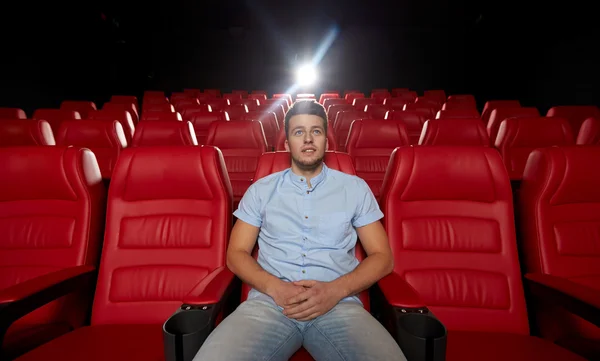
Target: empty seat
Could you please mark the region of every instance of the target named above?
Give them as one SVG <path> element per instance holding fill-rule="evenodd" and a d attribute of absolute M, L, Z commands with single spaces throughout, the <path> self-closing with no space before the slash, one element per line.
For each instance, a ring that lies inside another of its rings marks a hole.
<path fill-rule="evenodd" d="M 405 105 L 412 102 L 412 101 L 405 98 L 386 98 L 384 101 L 384 105 L 389 107 L 393 109 L 390 110 L 403 110 Z"/>
<path fill-rule="evenodd" d="M 259 101 L 259 105 L 262 104 L 263 101 L 267 100 L 267 94 L 265 93 L 254 93 L 248 95 L 248 99 L 254 99 Z"/>
<path fill-rule="evenodd" d="M 487 124 L 492 111 L 498 108 L 517 108 L 522 106 L 518 100 L 490 100 L 485 103 L 482 113 L 482 119 L 486 125 Z"/>
<path fill-rule="evenodd" d="M 398 120 L 357 120 L 352 123 L 345 148 L 352 158 L 358 176 L 365 180 L 371 189 L 377 199 L 380 194 L 380 190 L 387 167 L 390 155 L 396 147 L 405 146 L 410 144 L 403 121 Z"/>
<path fill-rule="evenodd" d="M 59 147 L 38 147 L 0 148 L 0 228 L 3 235 L 0 239 L 0 294 L 3 310 L 3 322 L 7 321 L 7 316 L 18 318 L 12 325 L 3 323 L 2 327 L 9 327 L 6 335 L 0 336 L 0 358 L 7 360 L 83 325 L 91 305 L 91 292 L 100 251 L 104 220 L 105 189 L 101 181 L 97 162 L 91 151 L 75 147 Z M 43 295 L 57 284 L 59 289 Z"/>
<path fill-rule="evenodd" d="M 118 121 L 109 122 L 100 120 L 89 120 L 83 121 L 72 120 L 62 122 L 60 128 L 55 134 L 56 144 L 63 146 L 73 146 L 89 148 L 95 154 L 103 179 L 110 179 L 115 164 L 122 149 L 128 146 L 126 141 L 122 126 Z"/>
<path fill-rule="evenodd" d="M 237 208 L 237 204 L 252 182 L 252 180 L 260 155 L 267 151 L 267 145 L 262 125 L 259 121 L 215 121 L 210 124 L 207 140 L 205 144 L 217 147 L 222 151 L 233 190 L 234 200 L 234 208 Z"/>
<path fill-rule="evenodd" d="M 498 135 L 495 141 L 495 146 L 501 154 L 510 177 L 515 180 L 520 180 L 529 155 L 534 149 L 558 145 L 570 145 L 574 144 L 574 138 L 569 124 L 566 119 L 560 118 L 537 117 L 535 118 L 510 118 L 505 120 L 501 123 Z"/>
<path fill-rule="evenodd" d="M 238 94 L 242 96 L 242 98 L 247 98 L 248 95 L 248 91 L 246 90 L 232 90 L 232 94 Z"/>
<path fill-rule="evenodd" d="M 435 118 L 436 113 L 437 111 L 438 110 L 430 107 L 425 107 L 419 104 L 415 103 L 409 103 L 404 106 L 403 110 L 408 111 L 413 111 L 417 112 L 423 116 L 426 120 Z"/>
<path fill-rule="evenodd" d="M 436 119 L 439 119 L 443 118 L 447 119 L 454 118 L 480 118 L 480 115 L 477 109 L 453 109 L 451 110 L 439 110 L 436 115 Z"/>
<path fill-rule="evenodd" d="M 37 120 L 16 119 L 12 120 L 4 120 L 0 121 L 0 147 L 21 146 L 46 145 L 55 145 L 55 141 L 53 133 L 49 123 L 44 120 Z"/>
<path fill-rule="evenodd" d="M 347 104 L 346 100 L 341 98 L 328 98 L 323 101 L 323 107 L 324 107 L 326 111 L 328 111 L 330 106 L 332 105 L 339 104 Z"/>
<path fill-rule="evenodd" d="M 88 118 L 88 114 L 89 112 L 97 109 L 96 104 L 90 101 L 70 101 L 66 100 L 61 103 L 60 109 L 79 112 L 78 113 L 81 115 L 82 119 Z"/>
<path fill-rule="evenodd" d="M 228 104 L 226 100 L 222 99 L 219 99 L 213 98 L 208 100 L 204 103 L 207 104 L 212 110 L 213 111 L 223 111 L 224 109 Z"/>
<path fill-rule="evenodd" d="M 133 112 L 132 117 L 134 117 L 134 119 L 139 119 L 139 107 L 138 100 L 136 96 L 122 95 L 112 95 L 109 103 L 105 103 L 102 108 L 103 109 L 105 108 L 106 104 L 112 103 L 129 105 L 130 103 L 133 107 Z"/>
<path fill-rule="evenodd" d="M 287 111 L 292 104 L 293 102 L 292 96 L 290 94 L 284 93 L 276 93 L 278 94 L 273 94 L 273 99 L 284 99 L 287 104 L 287 106 L 285 110 L 287 113 Z"/>
<path fill-rule="evenodd" d="M 441 109 L 443 103 L 441 103 L 436 100 L 423 96 L 421 97 L 417 97 L 415 101 L 415 103 L 420 105 L 424 107 L 428 107 L 434 109 L 434 111 Z"/>
<path fill-rule="evenodd" d="M 526 273 L 526 278 L 542 284 L 570 296 L 569 303 L 582 304 L 565 308 L 544 301 L 556 298 L 539 295 L 535 295 L 534 309 L 541 334 L 551 341 L 572 349 L 592 360 L 600 359 L 600 331 L 597 326 L 574 314 L 585 316 L 585 309 L 589 307 L 592 298 L 591 307 L 597 310 L 600 303 L 600 255 L 597 250 L 600 239 L 597 232 L 600 221 L 600 169 L 597 164 L 600 157 L 600 147 L 560 146 L 534 150 L 530 155 L 525 168 L 520 193 L 519 212 Z"/>
<path fill-rule="evenodd" d="M 169 146 L 192 145 L 198 145 L 193 125 L 188 121 L 184 122 L 158 121 L 151 122 L 143 122 L 139 125 L 132 142 L 132 146 L 136 147 L 143 146 Z"/>
<path fill-rule="evenodd" d="M 354 100 L 356 99 L 360 99 L 365 98 L 365 95 L 362 93 L 347 93 L 344 97 L 344 98 L 348 104 L 354 104 Z"/>
<path fill-rule="evenodd" d="M 396 282 L 387 284 L 379 283 L 384 293 L 400 289 L 407 292 L 396 292 L 396 300 L 387 299 L 397 307 L 421 301 L 448 329 L 446 360 L 498 360 L 529 361 L 533 359 L 562 361 L 583 359 L 551 343 L 529 335 L 529 327 L 516 243 L 512 196 L 510 183 L 498 151 L 488 147 L 401 147 L 393 152 L 385 179 L 380 202 L 384 217 L 383 221 L 395 259 L 394 270 L 388 278 Z"/>
<path fill-rule="evenodd" d="M 186 295 L 201 303 L 203 289 L 215 289 L 210 281 L 225 270 L 226 249 L 231 225 L 232 202 L 231 191 L 222 157 L 217 148 L 205 147 L 149 147 L 131 148 L 124 151 L 116 167 L 109 194 L 105 237 L 90 325 L 79 329 L 49 343 L 23 356 L 19 361 L 55 360 L 74 361 L 83 359 L 121 361 L 132 360 L 164 360 L 162 324 L 180 306 Z"/>
<path fill-rule="evenodd" d="M 333 122 L 329 121 L 329 123 L 333 123 L 333 133 L 335 136 L 335 142 L 337 146 L 339 151 L 346 151 L 346 144 L 349 132 L 352 124 L 355 120 L 362 119 L 368 119 L 369 117 L 367 113 L 361 111 L 351 110 L 344 111 L 338 112 L 336 117 Z M 333 118 L 329 118 L 330 120 Z"/>
<path fill-rule="evenodd" d="M 283 127 L 285 115 L 284 107 L 281 101 L 273 100 L 267 100 L 260 103 L 262 104 L 257 107 L 257 111 L 261 111 L 274 112 L 276 116 L 279 127 Z"/>
<path fill-rule="evenodd" d="M 129 111 L 121 110 L 109 110 L 104 109 L 100 110 L 89 111 L 88 118 L 94 120 L 99 120 L 112 121 L 116 120 L 120 122 L 123 128 L 126 140 L 129 145 L 133 138 L 135 131 L 135 126 L 133 120 Z"/>
<path fill-rule="evenodd" d="M 385 119 L 387 112 L 393 110 L 393 107 L 389 105 L 377 104 L 370 104 L 366 106 L 365 107 L 365 111 L 371 119 Z"/>
<path fill-rule="evenodd" d="M 189 99 L 191 98 L 181 98 L 174 100 L 172 98 L 172 103 L 174 106 L 175 110 L 181 113 L 187 108 L 200 106 L 200 104 L 197 98 Z M 206 104 L 205 107 L 203 108 L 206 108 Z"/>
<path fill-rule="evenodd" d="M 415 101 L 417 97 L 417 93 L 414 91 L 407 91 L 409 90 L 401 91 L 394 91 L 393 89 L 392 93 L 392 97 L 394 98 L 403 99 L 410 103 L 414 102 Z"/>
<path fill-rule="evenodd" d="M 486 127 L 488 135 L 492 143 L 495 142 L 501 122 L 506 119 L 510 118 L 529 117 L 539 117 L 540 114 L 537 108 L 533 107 L 500 107 L 502 108 L 497 108 L 491 111 L 489 120 Z"/>
<path fill-rule="evenodd" d="M 173 105 L 169 103 L 165 102 L 166 103 L 154 104 L 150 104 L 144 103 L 144 105 L 142 111 L 142 119 L 143 117 L 145 112 L 167 112 L 174 113 L 175 109 Z"/>
<path fill-rule="evenodd" d="M 159 111 L 144 111 L 142 114 L 141 121 L 182 121 L 182 117 L 179 112 Z"/>
<path fill-rule="evenodd" d="M 190 119 L 195 113 L 199 113 L 212 112 L 212 108 L 209 105 L 205 104 L 197 104 L 199 105 L 187 106 L 179 111 L 181 115 L 183 120 L 190 120 Z"/>
<path fill-rule="evenodd" d="M 548 117 L 558 117 L 567 119 L 571 127 L 574 134 L 577 134 L 584 120 L 590 117 L 600 118 L 600 109 L 596 106 L 556 106 L 549 109 L 546 115 Z"/>
<path fill-rule="evenodd" d="M 228 105 L 235 104 L 236 99 L 237 100 L 241 100 L 242 98 L 242 94 L 238 93 L 225 93 L 224 95 L 223 93 L 222 99 L 226 100 Z"/>
<path fill-rule="evenodd" d="M 444 90 L 425 90 L 424 93 L 424 97 L 426 97 L 437 101 L 441 104 L 445 103 L 445 102 L 447 98 Z"/>
<path fill-rule="evenodd" d="M 365 112 L 365 107 L 370 104 L 382 104 L 384 100 L 380 100 L 371 98 L 355 98 L 352 103 L 352 104 L 356 110 Z"/>
<path fill-rule="evenodd" d="M 230 120 L 240 120 L 249 111 L 247 106 L 243 104 L 238 104 L 234 105 L 225 106 L 223 110 L 227 115 L 229 119 Z"/>
<path fill-rule="evenodd" d="M 55 135 L 59 128 L 61 123 L 66 120 L 78 119 L 82 119 L 80 114 L 75 111 L 66 110 L 62 109 L 38 109 L 34 112 L 33 119 L 42 120 L 46 120 L 50 125 Z"/>
<path fill-rule="evenodd" d="M 328 121 L 327 128 L 327 150 L 332 151 L 337 151 L 338 147 L 333 128 Z M 285 142 L 286 140 L 285 127 L 281 127 L 278 132 L 276 145 L 275 150 L 278 151 L 285 151 Z"/>
<path fill-rule="evenodd" d="M 197 112 L 192 115 L 189 120 L 192 124 L 195 132 L 198 144 L 206 144 L 206 140 L 208 135 L 208 131 L 212 122 L 221 120 L 224 121 L 226 120 L 225 113 L 221 112 L 212 112 L 207 111 L 203 112 Z"/>
<path fill-rule="evenodd" d="M 222 97 L 221 96 L 221 93 L 219 89 L 209 88 L 208 89 L 204 89 L 204 93 L 208 94 L 213 97 L 218 98 Z"/>
<path fill-rule="evenodd" d="M 456 105 L 461 104 L 467 107 L 477 108 L 477 104 L 474 96 L 470 94 L 458 94 L 454 95 L 449 95 L 445 103 L 445 104 L 449 104 Z"/>
<path fill-rule="evenodd" d="M 384 99 L 392 97 L 390 92 L 386 89 L 373 89 L 371 93 L 371 98 L 378 100 L 378 102 L 383 102 Z"/>
<path fill-rule="evenodd" d="M 23 109 L 18 108 L 0 108 L 0 119 L 27 119 L 27 116 Z"/>
<path fill-rule="evenodd" d="M 409 140 L 410 144 L 418 144 L 422 131 L 424 123 L 428 118 L 421 112 L 417 110 L 411 111 L 390 111 L 386 114 L 385 119 L 396 120 L 403 121 Z"/>
<path fill-rule="evenodd" d="M 455 119 L 439 119 L 429 120 L 425 122 L 418 145 L 458 146 L 490 146 L 490 142 L 485 127 L 479 118 L 457 118 Z"/>
<path fill-rule="evenodd" d="M 276 145 L 278 133 L 280 129 L 275 112 L 250 111 L 248 113 L 242 115 L 241 120 L 253 120 L 261 122 L 267 143 L 268 149 L 274 149 Z"/>
<path fill-rule="evenodd" d="M 352 105 L 348 104 L 334 104 L 329 106 L 327 110 L 327 118 L 333 122 L 334 128 L 338 113 L 345 111 L 355 111 L 360 113 L 364 113 L 364 111 L 355 109 Z M 363 115 L 366 117 L 369 115 L 365 114 Z"/>
<path fill-rule="evenodd" d="M 322 93 L 319 98 L 319 103 L 323 105 L 324 105 L 324 101 L 327 99 L 338 99 L 340 98 L 339 93 Z"/>
<path fill-rule="evenodd" d="M 139 113 L 135 108 L 135 104 L 131 103 L 114 103 L 110 102 L 112 103 L 105 103 L 102 108 L 102 110 L 117 111 L 125 111 L 129 112 L 133 120 L 134 124 L 136 124 L 139 120 Z"/>
<path fill-rule="evenodd" d="M 577 137 L 576 144 L 581 145 L 600 145 L 600 118 L 592 118 L 594 117 L 586 119 L 581 126 Z"/>

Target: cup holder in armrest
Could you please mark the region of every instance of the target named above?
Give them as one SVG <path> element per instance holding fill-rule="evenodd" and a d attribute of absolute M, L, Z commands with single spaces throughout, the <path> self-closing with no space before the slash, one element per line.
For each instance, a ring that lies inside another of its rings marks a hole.
<path fill-rule="evenodd" d="M 165 357 L 166 361 L 191 361 L 202 345 L 212 330 L 211 312 L 207 310 L 197 309 L 191 309 L 187 310 L 180 310 L 174 314 L 167 320 L 163 326 L 163 336 Z"/>
<path fill-rule="evenodd" d="M 396 339 L 408 361 L 445 361 L 447 332 L 445 327 L 439 320 L 429 313 L 403 313 L 397 309 L 396 314 Z"/>

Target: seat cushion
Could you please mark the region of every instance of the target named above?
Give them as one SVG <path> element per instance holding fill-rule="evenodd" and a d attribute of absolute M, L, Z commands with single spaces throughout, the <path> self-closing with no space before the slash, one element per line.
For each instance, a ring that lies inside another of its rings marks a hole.
<path fill-rule="evenodd" d="M 164 361 L 162 325 L 99 325 L 80 328 L 48 343 L 20 357 L 17 361 L 44 361 L 48 360 L 73 361 L 77 360 L 96 361 L 129 361 L 133 360 Z"/>
<path fill-rule="evenodd" d="M 314 359 L 307 350 L 303 347 L 302 347 L 288 360 L 291 361 L 314 361 Z"/>
<path fill-rule="evenodd" d="M 62 322 L 31 325 L 25 325 L 18 323 L 14 323 L 9 329 L 4 339 L 2 346 L 4 354 L 10 359 L 20 355 L 41 345 L 72 330 L 72 328 L 69 324 Z"/>
<path fill-rule="evenodd" d="M 529 361 L 533 360 L 558 361 L 584 361 L 585 359 L 566 350 L 552 343 L 536 337 L 514 334 L 453 331 L 449 331 L 447 341 L 447 350 L 446 361 L 474 361 L 478 360 L 495 361 Z"/>

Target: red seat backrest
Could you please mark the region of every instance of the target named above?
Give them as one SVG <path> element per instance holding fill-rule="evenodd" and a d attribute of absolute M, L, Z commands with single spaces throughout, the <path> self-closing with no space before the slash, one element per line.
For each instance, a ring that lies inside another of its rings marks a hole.
<path fill-rule="evenodd" d="M 95 157 L 91 151 L 77 147 L 46 147 L 33 146 L 14 148 L 0 148 L 0 231 L 3 235 L 0 240 L 0 291 L 17 284 L 65 268 L 83 265 L 97 266 L 101 245 L 101 237 L 103 232 L 106 192 Z M 32 331 L 35 325 L 67 325 L 67 329 L 83 325 L 89 310 L 89 299 L 82 293 L 67 296 L 40 308 L 17 321 L 13 326 L 24 325 Z"/>
<path fill-rule="evenodd" d="M 9 108 L 3 107 L 5 108 L 0 108 L 0 119 L 27 119 L 27 116 L 23 109 L 17 108 Z"/>
<path fill-rule="evenodd" d="M 179 112 L 161 111 L 149 111 L 147 110 L 142 113 L 141 121 L 182 121 L 183 118 Z"/>
<path fill-rule="evenodd" d="M 385 119 L 385 115 L 386 115 L 388 111 L 392 111 L 394 109 L 391 105 L 377 104 L 370 104 L 365 106 L 365 111 L 368 115 L 369 118 L 374 119 Z"/>
<path fill-rule="evenodd" d="M 418 104 L 423 107 L 426 107 L 434 109 L 434 111 L 439 111 L 441 108 L 443 103 L 440 102 L 434 99 L 423 96 L 416 98 L 415 103 Z"/>
<path fill-rule="evenodd" d="M 403 121 L 408 135 L 410 144 L 418 144 L 423 127 L 424 123 L 428 118 L 421 111 L 415 110 L 407 110 L 405 111 L 389 111 L 386 115 L 385 119 L 395 120 L 399 120 Z"/>
<path fill-rule="evenodd" d="M 436 115 L 436 119 L 440 119 L 445 118 L 443 119 L 458 118 L 480 118 L 480 115 L 477 109 L 451 109 L 449 110 L 439 110 Z"/>
<path fill-rule="evenodd" d="M 437 119 L 429 120 L 425 122 L 419 142 L 419 145 L 458 146 L 490 146 L 490 142 L 485 127 L 479 118 L 456 118 L 454 119 Z"/>
<path fill-rule="evenodd" d="M 455 106 L 453 109 L 459 108 L 463 106 L 466 108 L 477 108 L 477 104 L 474 96 L 470 94 L 459 94 L 455 95 L 449 95 L 446 101 L 444 105 L 448 105 Z"/>
<path fill-rule="evenodd" d="M 199 145 L 206 144 L 206 140 L 208 135 L 208 131 L 212 122 L 220 120 L 225 121 L 225 113 L 221 112 L 222 111 L 216 112 L 205 111 L 201 112 L 197 112 L 193 113 L 188 120 L 192 123 L 196 136 Z"/>
<path fill-rule="evenodd" d="M 82 119 L 80 114 L 75 111 L 60 109 L 38 109 L 34 112 L 33 119 L 42 120 L 46 120 L 51 127 L 55 135 L 57 133 L 62 122 L 66 120 Z"/>
<path fill-rule="evenodd" d="M 485 103 L 482 113 L 482 119 L 486 125 L 487 124 L 492 111 L 498 108 L 516 108 L 521 107 L 520 101 L 516 100 L 490 100 Z"/>
<path fill-rule="evenodd" d="M 358 176 L 365 180 L 371 189 L 377 199 L 380 194 L 380 190 L 392 151 L 397 147 L 410 145 L 403 121 L 397 120 L 355 120 L 352 125 L 349 133 L 347 145 L 347 152 L 352 158 Z"/>
<path fill-rule="evenodd" d="M 528 334 L 528 322 L 517 251 L 511 186 L 500 156 L 495 149 L 487 147 L 440 147 L 401 147 L 393 152 L 383 186 L 380 204 L 385 217 L 383 221 L 395 259 L 394 272 L 402 276 L 419 294 L 424 302 L 449 330 Z"/>
<path fill-rule="evenodd" d="M 259 111 L 250 111 L 247 113 L 242 115 L 241 120 L 253 120 L 261 122 L 267 143 L 268 149 L 274 149 L 276 144 L 278 135 L 280 128 L 276 116 L 274 112 Z"/>
<path fill-rule="evenodd" d="M 209 128 L 206 145 L 211 145 L 217 147 L 222 151 L 233 190 L 234 200 L 235 207 L 252 182 L 252 178 L 256 169 L 261 154 L 267 151 L 267 145 L 262 125 L 259 121 L 244 121 L 240 120 L 238 121 L 216 121 L 211 123 Z"/>
<path fill-rule="evenodd" d="M 559 145 L 574 145 L 574 138 L 570 126 L 566 119 L 560 118 L 537 117 L 535 118 L 510 118 L 505 120 L 501 123 L 495 145 L 501 154 L 511 179 L 518 180 L 522 178 L 524 168 L 530 154 L 534 149 Z"/>
<path fill-rule="evenodd" d="M 21 146 L 44 145 L 55 145 L 55 141 L 53 133 L 49 123 L 43 120 L 34 120 L 18 119 L 10 120 L 7 119 L 0 121 L 0 147 Z"/>
<path fill-rule="evenodd" d="M 334 126 L 334 130 L 335 128 L 335 121 L 337 118 L 338 113 L 345 111 L 354 111 L 362 113 L 365 111 L 361 110 L 356 110 L 352 105 L 348 104 L 332 104 L 334 105 L 330 105 L 327 111 L 327 116 L 328 120 L 332 122 Z M 364 116 L 367 117 L 366 113 Z"/>
<path fill-rule="evenodd" d="M 179 146 L 183 145 L 194 146 L 198 145 L 195 133 L 194 128 L 191 122 L 151 121 L 153 122 L 141 122 L 138 127 L 132 142 L 132 147 L 147 146 Z"/>
<path fill-rule="evenodd" d="M 63 146 L 73 146 L 89 148 L 95 155 L 103 178 L 107 179 L 111 178 L 112 171 L 122 149 L 128 146 L 126 141 L 122 126 L 117 120 L 111 122 L 99 120 L 70 120 L 62 122 L 58 132 L 55 134 L 56 144 Z"/>
<path fill-rule="evenodd" d="M 234 105 L 229 105 L 224 107 L 223 111 L 228 114 L 229 120 L 238 120 L 242 119 L 243 116 L 249 112 L 248 107 L 244 104 L 236 104 Z"/>
<path fill-rule="evenodd" d="M 581 126 L 576 140 L 576 144 L 581 145 L 600 145 L 600 118 L 592 118 L 594 117 L 586 119 Z"/>
<path fill-rule="evenodd" d="M 431 99 L 435 100 L 442 104 L 446 101 L 447 98 L 444 90 L 425 90 L 424 92 L 424 96 Z"/>
<path fill-rule="evenodd" d="M 88 113 L 88 118 L 94 120 L 99 120 L 112 121 L 116 120 L 120 122 L 123 128 L 126 139 L 128 144 L 130 144 L 133 138 L 135 131 L 135 125 L 132 117 L 129 111 L 121 110 L 113 110 L 104 109 L 100 110 L 93 110 Z"/>
<path fill-rule="evenodd" d="M 539 117 L 540 114 L 537 108 L 533 107 L 500 107 L 502 108 L 497 108 L 491 111 L 489 120 L 486 124 L 487 133 L 492 143 L 494 143 L 497 137 L 499 127 L 502 121 L 509 118 L 530 117 Z"/>
<path fill-rule="evenodd" d="M 215 147 L 183 147 L 143 147 L 126 149 L 119 159 L 110 187 L 108 202 L 106 232 L 92 314 L 92 324 L 162 324 L 181 304 L 181 300 L 208 274 L 216 268 L 225 265 L 226 249 L 231 226 L 232 194 L 222 155 Z"/>
<path fill-rule="evenodd" d="M 109 103 L 105 103 L 102 108 L 102 110 L 117 111 L 128 111 L 130 114 L 133 120 L 134 124 L 137 124 L 139 120 L 139 112 L 136 108 L 135 104 L 131 103 L 113 103 L 112 101 Z"/>
<path fill-rule="evenodd" d="M 549 109 L 546 115 L 548 117 L 558 117 L 567 119 L 571 127 L 574 134 L 576 134 L 579 132 L 581 125 L 586 118 L 593 117 L 600 118 L 600 108 L 591 105 L 589 106 L 556 106 Z"/>
<path fill-rule="evenodd" d="M 83 119 L 88 118 L 88 114 L 89 112 L 97 109 L 96 104 L 90 101 L 72 101 L 66 100 L 61 103 L 60 109 L 72 111 L 75 111 L 79 113 Z"/>
<path fill-rule="evenodd" d="M 367 113 L 351 109 L 338 112 L 336 117 L 332 122 L 330 117 L 329 123 L 332 123 L 333 127 L 333 132 L 335 136 L 335 141 L 338 149 L 342 151 L 346 151 L 346 144 L 349 132 L 352 124 L 355 120 L 364 119 L 369 119 L 369 115 Z"/>

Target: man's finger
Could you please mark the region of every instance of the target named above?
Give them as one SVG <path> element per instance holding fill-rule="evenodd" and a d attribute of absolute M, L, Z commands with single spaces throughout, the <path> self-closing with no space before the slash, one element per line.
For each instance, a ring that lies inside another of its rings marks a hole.
<path fill-rule="evenodd" d="M 305 307 L 294 312 L 293 313 L 291 312 L 285 315 L 289 318 L 291 318 L 299 320 L 307 317 L 313 314 L 318 312 L 318 308 L 314 305 L 310 305 L 307 307 Z"/>
<path fill-rule="evenodd" d="M 309 291 L 311 290 L 306 290 L 284 301 L 285 302 L 285 306 L 287 306 L 300 303 L 309 299 L 312 294 L 313 293 Z"/>
<path fill-rule="evenodd" d="M 305 302 L 295 305 L 291 307 L 285 307 L 283 312 L 286 316 L 290 317 L 294 317 L 294 315 L 296 315 L 305 311 L 315 306 L 315 303 L 309 300 Z"/>
<path fill-rule="evenodd" d="M 306 287 L 312 287 L 317 284 L 317 281 L 313 280 L 302 280 L 300 281 L 294 281 L 293 284 L 296 285 Z"/>
<path fill-rule="evenodd" d="M 296 318 L 296 320 L 301 321 L 309 321 L 321 315 L 321 313 L 322 312 L 318 311 L 314 313 L 313 313 L 306 317 L 302 318 Z"/>

